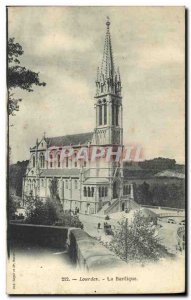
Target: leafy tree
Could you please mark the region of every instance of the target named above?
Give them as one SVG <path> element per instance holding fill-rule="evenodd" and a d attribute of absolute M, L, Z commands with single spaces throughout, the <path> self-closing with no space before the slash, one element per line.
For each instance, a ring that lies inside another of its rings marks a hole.
<path fill-rule="evenodd" d="M 71 211 L 67 211 L 69 212 L 64 212 L 62 220 L 59 220 L 55 225 L 63 226 L 67 226 L 79 228 L 83 229 L 83 225 L 79 219 L 80 218 L 76 215 L 72 215 Z"/>
<path fill-rule="evenodd" d="M 57 178 L 53 178 L 50 183 L 49 185 L 50 193 L 51 197 L 54 198 L 59 198 L 58 187 L 58 182 Z"/>
<path fill-rule="evenodd" d="M 11 164 L 9 167 L 9 190 L 14 192 L 16 195 L 21 197 L 22 195 L 22 184 L 23 176 L 25 175 L 27 167 L 29 161 L 27 160 L 25 161 L 19 161 L 15 164 Z"/>
<path fill-rule="evenodd" d="M 150 185 L 146 182 L 144 181 L 143 183 L 138 185 L 134 184 L 134 193 L 135 201 L 140 204 L 146 205 L 150 203 L 151 201 L 152 195 L 150 189 Z"/>
<path fill-rule="evenodd" d="M 25 222 L 31 224 L 51 225 L 53 225 L 58 219 L 56 208 L 53 202 L 49 199 L 48 198 L 44 204 L 38 197 L 33 198 L 32 196 L 30 197 L 29 197 L 27 202 L 26 203 L 26 217 Z"/>
<path fill-rule="evenodd" d="M 23 100 L 20 98 L 15 98 L 13 93 L 12 90 L 16 88 L 19 88 L 26 91 L 31 92 L 33 91 L 33 87 L 34 85 L 39 86 L 44 86 L 47 84 L 43 82 L 40 82 L 39 77 L 39 73 L 34 72 L 20 65 L 20 62 L 19 57 L 23 55 L 24 52 L 21 45 L 19 43 L 15 42 L 15 38 L 9 38 L 7 47 L 8 61 L 7 79 L 8 95 L 8 111 L 9 115 L 13 115 L 14 116 L 16 111 L 19 111 L 19 102 Z"/>
<path fill-rule="evenodd" d="M 63 220 L 64 211 L 61 202 L 59 195 L 58 188 L 58 180 L 57 178 L 53 178 L 50 183 L 49 186 L 50 193 L 50 197 L 54 203 L 58 217 L 59 220 Z"/>
<path fill-rule="evenodd" d="M 9 195 L 8 202 L 9 200 L 8 205 L 8 210 L 9 220 L 11 220 L 15 219 L 15 214 L 17 210 L 17 208 L 21 207 L 20 206 L 20 203 L 14 199 L 15 198 L 11 195 Z"/>
<path fill-rule="evenodd" d="M 129 225 L 127 220 L 121 221 L 115 232 L 113 238 L 109 244 L 109 249 L 122 259 L 128 262 L 135 262 L 154 261 L 158 260 L 168 254 L 164 246 L 161 245 L 159 240 L 156 234 L 155 227 L 152 222 L 150 222 L 148 218 L 144 217 L 140 212 L 135 213 L 133 221 Z"/>
<path fill-rule="evenodd" d="M 183 180 L 177 180 L 176 183 L 172 183 L 171 180 L 167 180 L 167 182 L 163 182 L 156 183 L 156 182 L 148 184 L 149 183 L 144 182 L 140 184 L 133 183 L 134 197 L 136 202 L 142 205 L 148 205 L 161 206 L 179 208 L 184 208 L 185 206 L 185 181 Z"/>
<path fill-rule="evenodd" d="M 26 208 L 26 216 L 25 223 L 32 224 L 50 225 L 65 226 L 69 226 L 78 228 L 82 228 L 83 226 L 78 217 L 79 216 L 73 216 L 70 212 L 66 212 L 64 213 L 61 203 L 58 202 L 61 201 L 57 198 L 48 198 L 44 201 L 43 201 L 38 197 L 33 197 L 31 194 L 26 200 L 25 206 Z"/>

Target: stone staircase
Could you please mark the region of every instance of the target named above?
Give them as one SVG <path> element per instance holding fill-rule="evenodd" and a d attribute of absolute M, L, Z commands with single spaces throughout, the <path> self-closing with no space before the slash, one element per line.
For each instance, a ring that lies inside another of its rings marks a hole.
<path fill-rule="evenodd" d="M 117 198 L 118 199 L 113 199 L 111 204 L 106 208 L 105 207 L 104 214 L 106 215 L 110 213 L 118 212 L 119 210 L 119 199 Z"/>
<path fill-rule="evenodd" d="M 128 201 L 128 208 L 133 209 L 139 209 L 141 206 L 131 198 L 128 196 L 122 196 L 122 197 L 121 201 L 125 201 L 124 200 Z"/>
<path fill-rule="evenodd" d="M 112 206 L 112 208 L 114 204 L 115 206 L 116 200 L 118 203 L 118 199 L 113 199 L 109 202 L 105 203 L 101 209 L 99 210 L 97 214 L 100 215 L 106 215 L 107 214 L 107 210 Z"/>
<path fill-rule="evenodd" d="M 119 202 L 120 201 L 117 197 L 117 199 L 112 199 L 110 203 L 108 202 L 105 204 L 97 214 L 102 216 L 105 215 L 113 213 L 120 211 L 120 207 Z M 128 196 L 124 196 L 121 198 L 121 202 L 126 201 L 128 201 L 128 208 L 131 209 L 136 209 L 140 208 L 140 205 L 136 203 L 133 199 Z"/>

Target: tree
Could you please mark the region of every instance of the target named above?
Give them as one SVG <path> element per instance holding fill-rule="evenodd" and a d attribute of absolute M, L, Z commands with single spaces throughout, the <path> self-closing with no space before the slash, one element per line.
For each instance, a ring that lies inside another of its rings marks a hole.
<path fill-rule="evenodd" d="M 50 193 L 51 197 L 54 198 L 59 198 L 58 187 L 58 182 L 57 178 L 53 178 L 50 183 L 49 185 Z"/>
<path fill-rule="evenodd" d="M 109 249 L 122 259 L 128 262 L 130 261 L 133 262 L 137 261 L 138 262 L 143 262 L 151 260 L 154 261 L 158 260 L 164 256 L 168 254 L 164 246 L 160 244 L 159 238 L 156 236 L 156 232 L 155 227 L 152 222 L 150 222 L 148 218 L 144 217 L 139 211 L 135 213 L 133 221 L 129 225 L 127 220 L 120 222 L 118 227 L 114 233 L 113 239 L 111 241 L 109 245 Z"/>
<path fill-rule="evenodd" d="M 134 191 L 135 201 L 140 204 L 146 205 L 151 204 L 152 196 L 150 189 L 150 185 L 146 182 L 144 181 L 143 183 L 138 185 L 134 185 Z"/>
<path fill-rule="evenodd" d="M 12 191 L 17 196 L 21 197 L 22 195 L 22 190 L 23 176 L 25 175 L 26 171 L 29 161 L 27 160 L 25 161 L 19 161 L 15 164 L 11 164 L 9 167 L 9 189 L 10 193 Z"/>
<path fill-rule="evenodd" d="M 39 86 L 44 86 L 47 84 L 44 82 L 40 82 L 39 77 L 39 73 L 34 72 L 22 66 L 20 66 L 20 62 L 19 57 L 23 55 L 24 52 L 21 45 L 19 43 L 15 42 L 15 38 L 9 38 L 7 47 L 8 61 L 7 79 L 8 97 L 8 114 L 14 116 L 16 111 L 19 111 L 19 102 L 23 100 L 20 98 L 15 99 L 13 91 L 12 90 L 16 88 L 19 88 L 26 91 L 31 92 L 34 90 L 32 88 L 34 85 Z"/>
<path fill-rule="evenodd" d="M 8 202 L 9 200 L 8 205 L 8 212 L 9 220 L 11 220 L 15 219 L 15 214 L 17 210 L 20 206 L 19 202 L 14 199 L 15 198 L 11 195 L 9 195 Z"/>
<path fill-rule="evenodd" d="M 50 191 L 51 199 L 53 201 L 56 212 L 58 217 L 57 224 L 61 225 L 62 226 L 68 226 L 80 228 L 83 228 L 83 226 L 79 219 L 77 215 L 72 215 L 72 211 L 64 212 L 59 195 L 58 188 L 58 180 L 57 178 L 53 178 L 50 183 L 49 187 Z"/>
<path fill-rule="evenodd" d="M 54 203 L 58 217 L 59 220 L 63 220 L 64 216 L 64 212 L 59 195 L 58 188 L 58 180 L 57 178 L 53 178 L 50 182 L 49 187 L 50 192 L 50 196 L 52 200 Z"/>
<path fill-rule="evenodd" d="M 82 228 L 83 226 L 78 217 L 79 216 L 75 216 L 71 215 L 71 212 L 64 212 L 60 201 L 58 197 L 53 196 L 55 197 L 48 198 L 44 201 L 42 201 L 39 197 L 35 197 L 31 196 L 27 197 L 25 201 L 26 215 L 25 223 L 32 224 L 50 225 L 67 226 L 79 228 Z M 53 190 L 57 195 L 57 189 L 58 185 L 57 183 L 57 179 L 53 179 L 50 185 L 53 187 L 49 189 Z"/>
<path fill-rule="evenodd" d="M 54 225 L 55 222 L 58 221 L 58 217 L 55 205 L 54 204 L 50 199 L 47 199 L 44 203 L 37 197 L 33 198 L 31 195 L 26 202 L 26 217 L 25 222 L 31 224 L 51 225 Z"/>

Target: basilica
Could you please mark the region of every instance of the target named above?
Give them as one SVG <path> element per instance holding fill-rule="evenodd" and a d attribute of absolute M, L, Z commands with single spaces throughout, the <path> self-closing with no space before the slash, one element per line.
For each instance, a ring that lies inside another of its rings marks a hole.
<path fill-rule="evenodd" d="M 90 132 L 54 137 L 47 137 L 43 135 L 30 150 L 30 158 L 26 173 L 23 179 L 23 203 L 25 203 L 25 198 L 31 196 L 46 199 L 51 196 L 50 187 L 52 180 L 57 180 L 58 195 L 64 210 L 73 210 L 77 208 L 81 213 L 94 214 L 101 213 L 106 214 L 126 209 L 128 205 L 129 201 L 133 200 L 133 191 L 132 186 L 123 182 L 123 167 L 122 162 L 111 160 L 107 161 L 104 156 L 94 161 L 89 159 L 85 160 L 75 159 L 82 147 L 90 151 L 93 147 L 97 146 L 106 148 L 111 147 L 119 147 L 123 148 L 123 109 L 121 92 L 122 88 L 119 70 L 115 68 L 114 64 L 110 31 L 110 22 L 107 18 L 105 40 L 103 56 L 101 67 L 98 68 L 96 81 L 94 102 L 95 116 L 95 128 Z M 73 148 L 73 153 L 72 158 L 67 156 L 63 158 L 60 150 L 68 148 Z"/>

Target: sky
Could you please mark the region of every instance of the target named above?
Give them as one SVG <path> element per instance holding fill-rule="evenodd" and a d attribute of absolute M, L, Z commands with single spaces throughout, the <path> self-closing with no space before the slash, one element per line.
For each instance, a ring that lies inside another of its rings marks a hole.
<path fill-rule="evenodd" d="M 101 65 L 106 29 L 106 17 L 109 16 L 111 24 L 110 29 L 115 67 L 119 66 L 122 82 L 124 145 L 140 145 L 143 149 L 145 158 L 164 157 L 173 158 L 179 163 L 184 163 L 184 128 L 185 124 L 184 63 L 184 7 L 8 7 L 8 37 L 15 37 L 16 41 L 22 45 L 24 53 L 20 59 L 21 65 L 39 73 L 40 79 L 47 83 L 46 87 L 34 87 L 34 93 L 14 89 L 15 96 L 24 98 L 20 105 L 20 110 L 14 117 L 10 117 L 10 134 L 11 162 L 21 161 L 29 158 L 29 148 L 34 146 L 37 138 L 41 139 L 45 131 L 47 137 L 92 131 L 95 126 L 94 95 L 97 67 Z"/>

